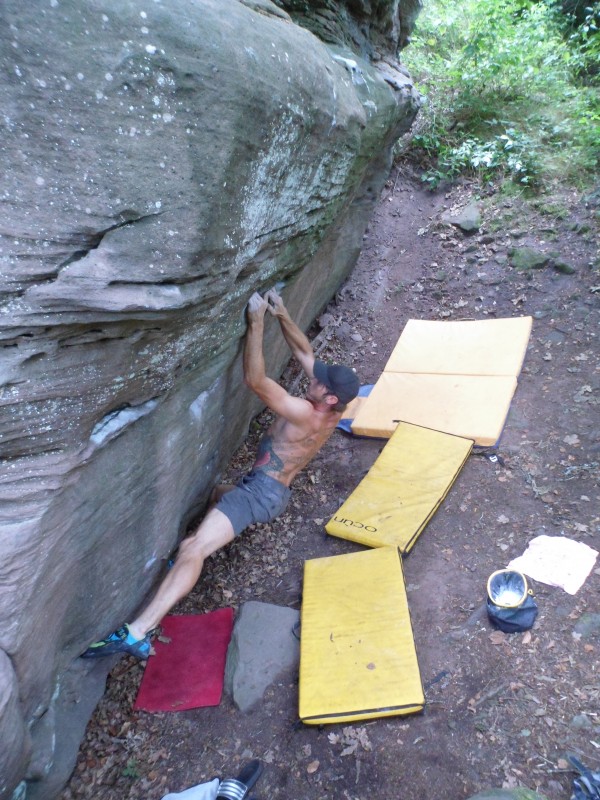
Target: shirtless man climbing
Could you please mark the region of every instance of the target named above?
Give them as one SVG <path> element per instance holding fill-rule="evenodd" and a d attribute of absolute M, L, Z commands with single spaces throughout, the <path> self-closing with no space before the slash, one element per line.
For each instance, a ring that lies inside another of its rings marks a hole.
<path fill-rule="evenodd" d="M 252 470 L 237 486 L 217 486 L 210 497 L 213 504 L 194 534 L 182 541 L 174 564 L 160 585 L 154 598 L 133 622 L 127 623 L 103 640 L 92 644 L 82 656 L 90 658 L 125 652 L 146 660 L 150 653 L 150 636 L 160 621 L 196 584 L 206 558 L 231 541 L 251 524 L 269 522 L 283 512 L 289 500 L 291 482 L 300 470 L 304 468 L 329 438 L 339 421 L 346 406 L 358 393 L 359 383 L 357 376 L 350 368 L 339 365 L 327 365 L 315 359 L 309 340 L 292 320 L 279 294 L 273 289 L 262 298 L 257 292 L 250 298 L 247 309 L 248 326 L 243 361 L 245 383 L 277 416 L 262 438 Z M 310 380 L 305 398 L 294 397 L 266 375 L 263 351 L 264 316 L 267 310 L 278 319 L 284 338 Z"/>

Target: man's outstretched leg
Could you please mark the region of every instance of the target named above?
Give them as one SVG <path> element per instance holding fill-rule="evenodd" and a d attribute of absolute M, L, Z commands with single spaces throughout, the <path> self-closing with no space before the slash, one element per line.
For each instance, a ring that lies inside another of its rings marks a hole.
<path fill-rule="evenodd" d="M 142 659 L 147 659 L 150 653 L 150 633 L 167 613 L 185 596 L 191 591 L 200 576 L 205 559 L 234 538 L 234 529 L 228 517 L 218 509 L 213 508 L 206 516 L 194 535 L 182 541 L 174 564 L 161 583 L 155 596 L 148 606 L 132 623 L 123 625 L 105 639 L 94 643 L 83 654 L 83 658 L 94 658 L 121 652 L 126 652 Z"/>

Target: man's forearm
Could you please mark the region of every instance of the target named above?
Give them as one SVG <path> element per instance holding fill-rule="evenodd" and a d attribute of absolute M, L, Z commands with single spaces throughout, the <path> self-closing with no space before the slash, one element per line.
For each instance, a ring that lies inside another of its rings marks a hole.
<path fill-rule="evenodd" d="M 266 371 L 263 350 L 264 320 L 254 320 L 249 323 L 245 341 L 243 361 L 244 373 L 244 379 L 247 385 L 252 388 L 258 384 L 266 376 Z"/>
<path fill-rule="evenodd" d="M 303 369 L 309 377 L 313 377 L 313 369 L 315 359 L 311 344 L 306 336 L 292 319 L 284 304 L 282 299 L 275 289 L 267 293 L 266 297 L 269 304 L 268 308 L 271 314 L 277 317 L 284 337 L 294 356 L 300 363 Z"/>
<path fill-rule="evenodd" d="M 302 360 L 302 357 L 313 357 L 313 352 L 312 347 L 307 337 L 292 319 L 286 309 L 284 314 L 278 314 L 278 318 L 281 328 L 284 337 L 293 354 L 298 360 Z"/>

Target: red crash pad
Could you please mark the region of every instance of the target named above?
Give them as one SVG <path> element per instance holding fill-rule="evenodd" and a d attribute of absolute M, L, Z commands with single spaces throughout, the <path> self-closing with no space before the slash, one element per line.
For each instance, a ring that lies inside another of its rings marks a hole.
<path fill-rule="evenodd" d="M 176 711 L 218 705 L 222 695 L 226 655 L 233 628 L 233 609 L 227 608 L 201 615 L 167 616 L 161 623 L 163 641 L 156 639 L 153 646 L 157 654 L 149 658 L 134 706 L 135 709 L 150 711 Z"/>

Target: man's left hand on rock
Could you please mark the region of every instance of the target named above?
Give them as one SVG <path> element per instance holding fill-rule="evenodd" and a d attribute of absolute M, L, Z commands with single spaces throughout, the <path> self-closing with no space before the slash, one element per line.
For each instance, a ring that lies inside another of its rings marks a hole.
<path fill-rule="evenodd" d="M 268 305 L 267 300 L 262 297 L 257 291 L 250 297 L 247 308 L 247 315 L 250 322 L 259 320 L 264 318 Z"/>

